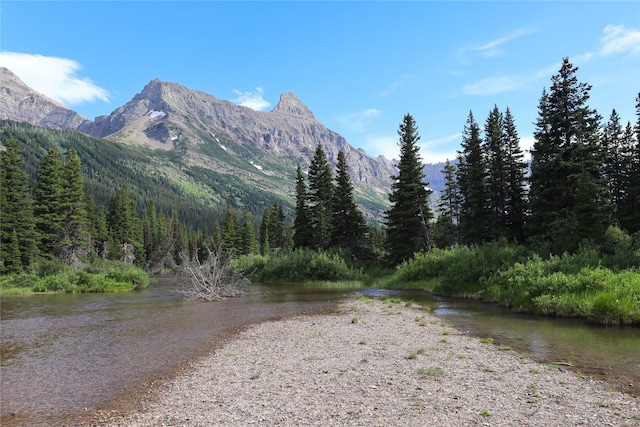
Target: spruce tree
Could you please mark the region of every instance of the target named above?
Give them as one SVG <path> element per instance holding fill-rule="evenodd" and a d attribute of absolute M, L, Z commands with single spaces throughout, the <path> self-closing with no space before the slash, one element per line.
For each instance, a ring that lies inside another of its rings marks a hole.
<path fill-rule="evenodd" d="M 270 253 L 270 248 L 269 239 L 270 241 L 269 231 L 271 219 L 271 208 L 267 205 L 263 213 L 259 231 L 259 242 L 260 250 L 263 255 Z"/>
<path fill-rule="evenodd" d="M 621 211 L 618 215 L 621 227 L 631 234 L 640 232 L 640 92 L 636 98 L 636 111 L 637 119 L 634 130 L 629 122 L 625 130 L 624 134 L 626 158 L 625 162 L 628 172 L 626 192 L 624 196 Z"/>
<path fill-rule="evenodd" d="M 353 187 L 348 173 L 348 169 L 345 156 L 343 151 L 339 151 L 337 159 L 335 192 L 334 193 L 332 223 L 332 246 L 353 249 L 362 245 L 366 228 L 366 223 L 363 215 L 356 204 L 353 198 Z"/>
<path fill-rule="evenodd" d="M 582 240 L 598 241 L 602 238 L 611 219 L 611 205 L 602 167 L 604 160 L 598 140 L 600 116 L 587 106 L 591 85 L 578 82 L 576 75 L 577 69 L 565 58 L 558 74 L 552 77 L 552 84 L 548 95 L 544 91 L 539 106 L 539 115 L 536 125 L 530 183 L 530 208 L 529 235 L 535 243 L 548 245 L 550 250 L 557 253 L 577 250 Z"/>
<path fill-rule="evenodd" d="M 528 167 L 527 163 L 524 159 L 524 155 L 520 146 L 520 139 L 517 132 L 514 119 L 508 107 L 504 116 L 504 134 L 508 174 L 506 199 L 505 206 L 506 212 L 507 232 L 506 236 L 508 240 L 523 243 L 525 238 L 524 229 L 526 220 L 527 210 L 526 175 Z"/>
<path fill-rule="evenodd" d="M 484 139 L 484 154 L 486 158 L 487 172 L 486 186 L 487 194 L 487 240 L 498 240 L 506 236 L 508 224 L 507 213 L 507 202 L 509 175 L 506 140 L 505 136 L 503 116 L 496 104 L 489 114 L 485 124 Z"/>
<path fill-rule="evenodd" d="M 309 213 L 307 188 L 302 170 L 299 164 L 298 164 L 296 172 L 296 196 L 295 217 L 293 227 L 293 244 L 294 248 L 310 247 L 312 243 L 312 231 Z"/>
<path fill-rule="evenodd" d="M 144 251 L 143 232 L 137 214 L 136 202 L 133 195 L 129 190 L 127 186 L 124 186 L 117 191 L 111 199 L 109 205 L 109 211 L 107 217 L 107 226 L 110 237 L 109 253 L 111 259 L 118 259 L 127 263 L 135 263 L 140 266 L 143 266 L 146 260 Z"/>
<path fill-rule="evenodd" d="M 64 169 L 63 192 L 63 201 L 62 205 L 64 216 L 62 223 L 62 234 L 56 244 L 56 253 L 66 264 L 77 266 L 87 259 L 91 251 L 90 244 L 89 225 L 80 160 L 75 149 L 69 149 Z"/>
<path fill-rule="evenodd" d="M 444 189 L 441 195 L 438 207 L 439 215 L 436 225 L 438 231 L 435 237 L 437 246 L 442 247 L 448 247 L 460 242 L 459 227 L 460 203 L 460 193 L 456 177 L 456 167 L 447 159 L 444 167 L 442 171 L 445 183 Z"/>
<path fill-rule="evenodd" d="M 486 184 L 486 172 L 479 126 L 470 111 L 463 133 L 462 151 L 458 152 L 457 179 L 461 197 L 460 210 L 460 227 L 461 239 L 465 244 L 480 245 L 489 238 L 488 194 Z"/>
<path fill-rule="evenodd" d="M 628 176 L 625 170 L 625 153 L 623 128 L 618 114 L 614 108 L 611 114 L 609 120 L 604 127 L 601 140 L 602 149 L 605 154 L 605 162 L 603 170 L 604 176 L 608 184 L 612 203 L 615 207 L 616 212 L 620 207 L 624 194 L 628 186 L 624 179 Z"/>
<path fill-rule="evenodd" d="M 63 180 L 64 166 L 57 149 L 51 148 L 43 159 L 38 170 L 36 187 L 34 192 L 35 200 L 34 213 L 36 217 L 36 223 L 37 229 L 40 235 L 40 250 L 43 255 L 52 257 L 54 256 L 58 241 L 62 234 L 63 219 L 65 214 L 64 209 Z"/>
<path fill-rule="evenodd" d="M 241 238 L 239 231 L 239 221 L 232 208 L 230 202 L 227 202 L 224 222 L 222 226 L 221 245 L 221 249 L 230 254 L 237 254 L 239 249 Z"/>
<path fill-rule="evenodd" d="M 38 254 L 38 235 L 36 231 L 35 220 L 33 212 L 33 202 L 28 184 L 28 177 L 24 169 L 24 163 L 17 140 L 12 137 L 4 142 L 5 150 L 0 152 L 0 271 L 4 273 L 20 273 L 35 260 Z"/>
<path fill-rule="evenodd" d="M 242 255 L 254 254 L 258 253 L 258 245 L 255 234 L 255 229 L 253 224 L 253 220 L 251 215 L 247 209 L 245 208 L 242 221 L 242 230 L 241 235 L 242 243 L 240 251 L 241 256 Z"/>
<path fill-rule="evenodd" d="M 320 143 L 316 149 L 315 153 L 309 168 L 308 176 L 309 180 L 308 195 L 308 209 L 312 233 L 311 246 L 317 249 L 325 249 L 329 247 L 331 242 L 332 216 L 332 206 L 334 187 L 332 173 L 323 148 Z"/>
<path fill-rule="evenodd" d="M 385 220 L 387 231 L 388 260 L 393 264 L 398 264 L 411 258 L 415 252 L 430 250 L 429 229 L 429 222 L 432 218 L 432 214 L 427 202 L 427 197 L 429 193 L 428 184 L 423 182 L 424 178 L 423 167 L 420 156 L 418 142 L 420 138 L 415 120 L 410 114 L 406 114 L 399 128 L 400 159 L 398 165 L 398 175 L 392 177 L 391 193 L 388 195 L 391 206 L 389 210 L 385 212 Z"/>
<path fill-rule="evenodd" d="M 288 239 L 287 238 L 285 226 L 285 215 L 279 202 L 275 201 L 270 211 L 269 220 L 269 239 L 268 239 L 271 250 L 281 250 L 286 248 Z"/>

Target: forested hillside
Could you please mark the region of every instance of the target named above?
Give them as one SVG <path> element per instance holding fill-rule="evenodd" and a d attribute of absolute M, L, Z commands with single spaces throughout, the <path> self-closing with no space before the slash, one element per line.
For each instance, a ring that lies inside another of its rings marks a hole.
<path fill-rule="evenodd" d="M 81 161 L 86 192 L 94 195 L 97 207 L 107 207 L 116 190 L 126 186 L 140 205 L 154 201 L 158 209 L 169 215 L 175 212 L 182 223 L 194 230 L 211 227 L 214 221 L 219 221 L 224 217 L 226 200 L 230 201 L 233 206 L 245 208 L 254 214 L 261 215 L 265 208 L 278 201 L 287 213 L 293 205 L 291 200 L 260 191 L 231 176 L 195 167 L 184 167 L 180 161 L 181 152 L 155 150 L 139 147 L 132 147 L 87 136 L 75 131 L 45 129 L 27 124 L 0 120 L 0 142 L 15 137 L 25 158 L 25 170 L 29 177 L 31 188 L 36 183 L 38 167 L 50 148 L 56 148 L 63 154 L 72 148 L 76 150 Z M 141 211 L 143 206 L 138 206 Z"/>

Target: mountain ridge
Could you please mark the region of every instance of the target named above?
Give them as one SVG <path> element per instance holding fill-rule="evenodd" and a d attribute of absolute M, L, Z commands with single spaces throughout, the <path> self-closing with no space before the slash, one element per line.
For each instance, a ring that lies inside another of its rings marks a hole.
<path fill-rule="evenodd" d="M 394 162 L 382 156 L 374 157 L 350 145 L 343 136 L 325 127 L 293 92 L 284 92 L 275 107 L 269 112 L 258 111 L 173 82 L 165 82 L 157 78 L 150 81 L 128 102 L 112 111 L 110 115 L 100 116 L 91 121 L 36 92 L 37 103 L 20 103 L 18 98 L 23 98 L 34 92 L 7 69 L 2 69 L 0 96 L 0 118 L 29 122 L 39 126 L 74 130 L 115 143 L 174 152 L 177 164 L 171 166 L 186 169 L 197 182 L 197 173 L 228 175 L 258 189 L 292 199 L 294 193 L 295 169 L 299 165 L 305 170 L 310 163 L 318 144 L 322 144 L 329 163 L 336 165 L 338 151 L 344 152 L 355 191 L 355 197 L 369 218 L 380 218 L 387 207 L 392 175 L 396 173 Z M 175 173 L 159 169 L 160 174 L 170 175 Z"/>

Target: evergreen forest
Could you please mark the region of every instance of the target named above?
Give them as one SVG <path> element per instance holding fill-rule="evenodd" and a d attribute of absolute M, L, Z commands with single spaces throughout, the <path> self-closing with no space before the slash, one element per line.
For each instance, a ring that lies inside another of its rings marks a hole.
<path fill-rule="evenodd" d="M 176 269 L 184 259 L 203 257 L 208 248 L 218 247 L 234 257 L 236 267 L 263 281 L 327 281 L 365 286 L 418 287 L 445 295 L 464 296 L 498 302 L 518 310 L 558 316 L 585 317 L 604 324 L 640 324 L 640 93 L 635 96 L 637 121 L 624 124 L 614 109 L 606 120 L 588 104 L 591 85 L 579 81 L 577 68 L 566 59 L 539 100 L 531 162 L 526 162 L 512 111 L 494 106 L 482 124 L 471 111 L 462 127 L 462 143 L 455 162 L 447 162 L 442 172 L 445 187 L 436 206 L 429 204 L 431 190 L 424 176 L 418 125 L 410 113 L 405 115 L 398 129 L 400 155 L 381 225 L 368 223 L 356 202 L 344 152 L 339 152 L 335 168 L 328 163 L 323 147 L 318 145 L 310 165 L 299 165 L 294 176 L 295 193 L 288 199 L 228 184 L 229 177 L 190 170 L 187 174 L 218 193 L 217 201 L 156 171 L 162 166 L 175 165 L 179 152 L 157 152 L 110 143 L 74 132 L 44 129 L 9 121 L 0 123 L 0 140 L 5 149 L 0 156 L 0 283 L 4 292 L 24 288 L 34 291 L 97 291 L 118 289 L 117 274 L 139 287 L 147 285 L 148 275 Z"/>

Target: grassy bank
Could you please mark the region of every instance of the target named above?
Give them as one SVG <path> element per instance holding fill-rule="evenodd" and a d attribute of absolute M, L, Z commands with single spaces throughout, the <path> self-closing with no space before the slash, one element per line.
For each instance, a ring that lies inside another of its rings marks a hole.
<path fill-rule="evenodd" d="M 401 265 L 387 283 L 388 287 L 407 288 L 423 288 L 442 295 L 471 297 L 499 303 L 520 312 L 527 312 L 551 316 L 586 318 L 596 323 L 610 325 L 640 325 L 640 250 L 607 254 L 592 248 L 586 248 L 573 255 L 551 256 L 544 259 L 535 254 L 528 253 L 526 248 L 508 245 L 489 244 L 480 248 L 458 247 L 418 255 L 410 261 Z"/>
<path fill-rule="evenodd" d="M 608 325 L 640 325 L 640 250 L 627 245 L 616 249 L 584 248 L 577 253 L 543 258 L 523 246 L 492 243 L 479 247 L 458 246 L 447 249 L 435 249 L 427 253 L 421 253 L 394 269 L 385 268 L 381 263 L 363 263 L 352 260 L 348 253 L 304 250 L 289 251 L 270 256 L 252 255 L 239 258 L 234 265 L 255 280 L 266 282 L 289 282 L 313 284 L 347 284 L 351 287 L 376 287 L 402 289 L 422 289 L 446 296 L 476 298 L 491 302 L 497 302 L 514 310 L 550 316 L 586 318 L 596 323 Z"/>
<path fill-rule="evenodd" d="M 148 274 L 141 269 L 131 265 L 113 261 L 101 261 L 92 263 L 80 269 L 72 268 L 56 261 L 43 261 L 34 266 L 29 273 L 10 275 L 0 277 L 0 294 L 4 295 L 13 294 L 24 294 L 48 292 L 67 293 L 98 292 L 112 292 L 136 290 L 146 287 L 151 282 Z"/>

